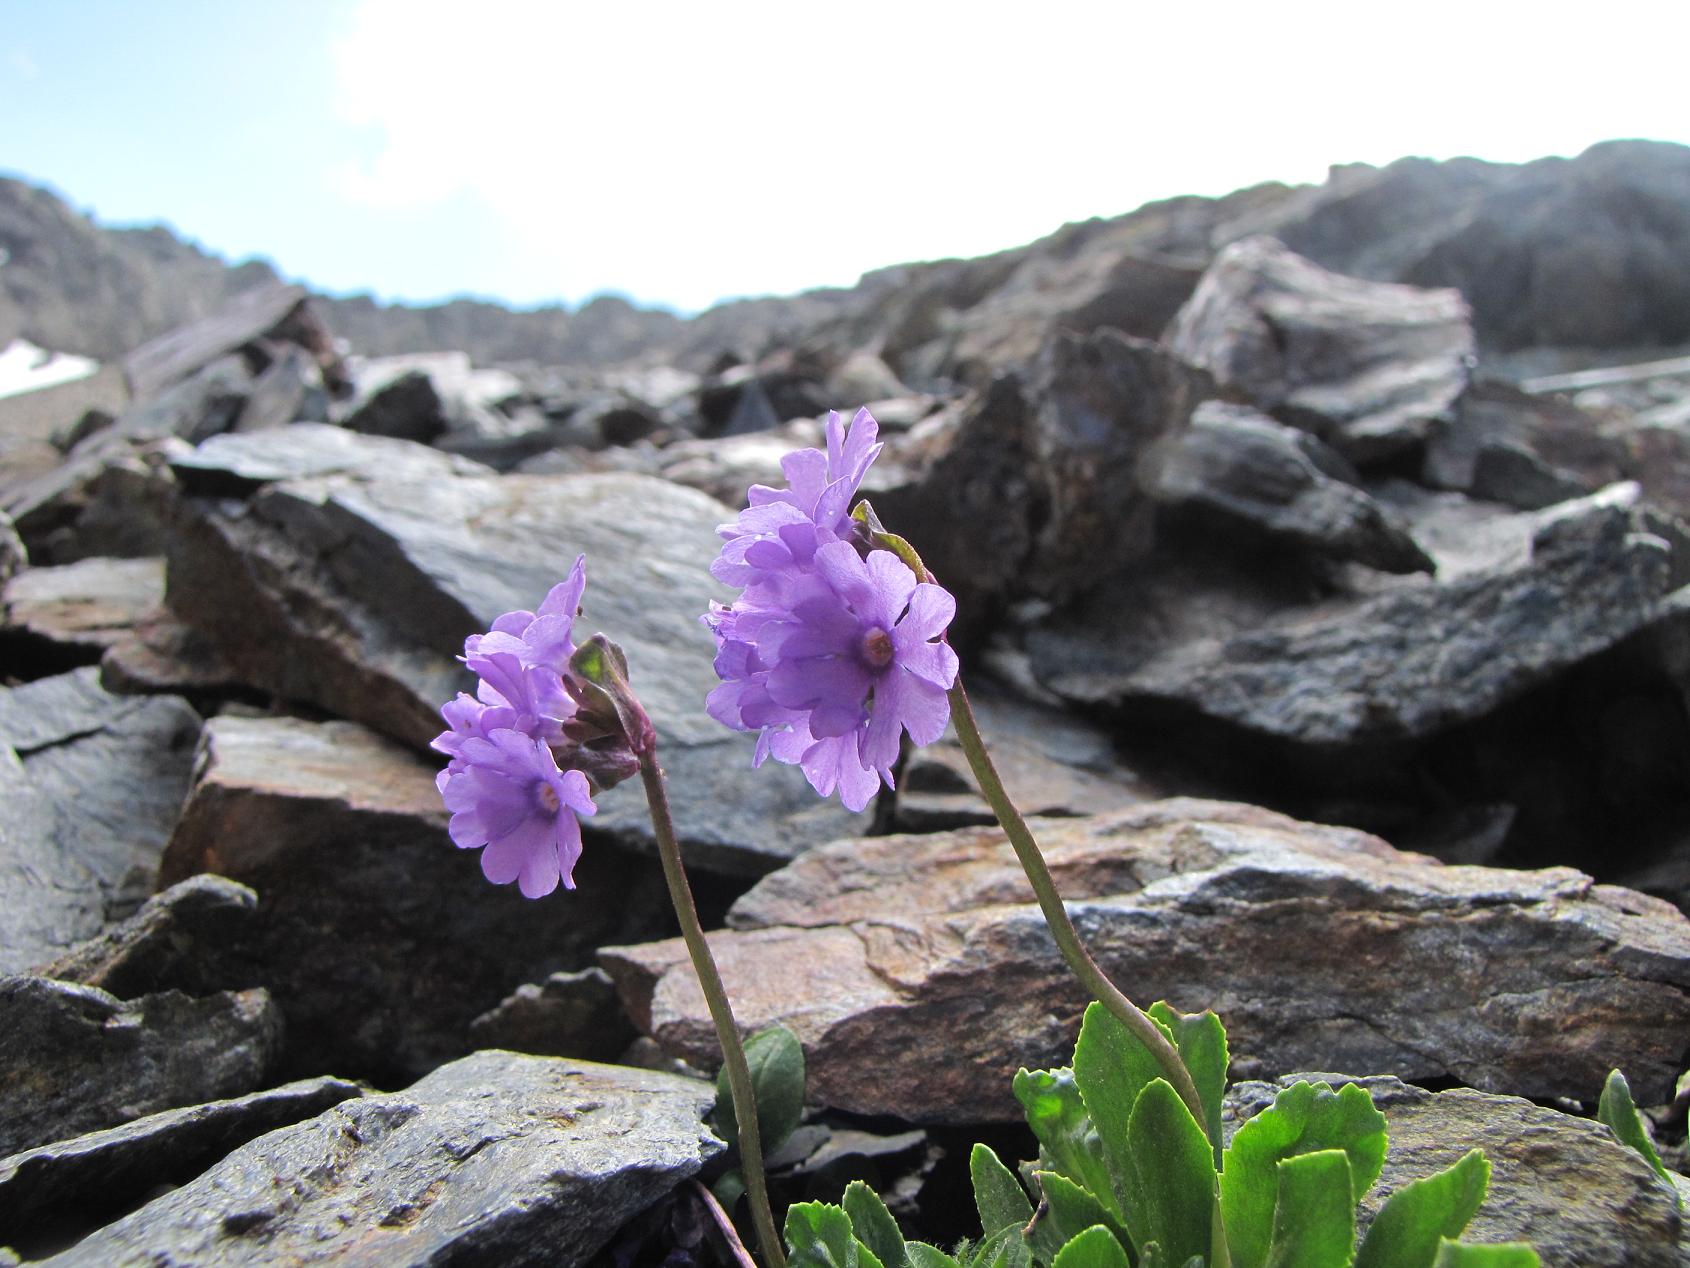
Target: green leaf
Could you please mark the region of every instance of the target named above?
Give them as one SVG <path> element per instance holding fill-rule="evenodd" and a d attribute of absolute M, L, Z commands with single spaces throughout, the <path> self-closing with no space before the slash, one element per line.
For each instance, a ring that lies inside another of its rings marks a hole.
<path fill-rule="evenodd" d="M 1052 1268 L 1129 1268 L 1129 1258 L 1119 1241 L 1107 1227 L 1098 1225 L 1085 1230 L 1066 1242 L 1052 1262 Z"/>
<path fill-rule="evenodd" d="M 999 1159 L 990 1147 L 982 1143 L 974 1146 L 970 1156 L 970 1172 L 976 1204 L 980 1215 L 983 1233 L 991 1235 L 1006 1227 L 1022 1228 L 1032 1219 L 1033 1207 L 1018 1179 Z"/>
<path fill-rule="evenodd" d="M 1541 1268 L 1541 1261 L 1536 1251 L 1528 1243 L 1467 1244 L 1446 1240 L 1440 1246 L 1431 1268 Z"/>
<path fill-rule="evenodd" d="M 866 1183 L 854 1181 L 847 1185 L 843 1197 L 843 1206 L 850 1219 L 855 1236 L 875 1254 L 882 1264 L 898 1268 L 905 1262 L 905 1242 L 895 1220 L 879 1196 Z"/>
<path fill-rule="evenodd" d="M 1133 1164 L 1128 1132 L 1134 1106 L 1145 1086 L 1162 1075 L 1160 1066 L 1133 1034 L 1098 1002 L 1088 1005 L 1075 1049 L 1073 1073 L 1086 1110 L 1099 1136 L 1110 1179 L 1116 1207 L 1135 1245 L 1143 1245 L 1153 1238 L 1146 1220 L 1145 1202 Z"/>
<path fill-rule="evenodd" d="M 1093 1225 L 1103 1225 L 1109 1228 L 1123 1244 L 1130 1244 L 1130 1237 L 1097 1197 L 1058 1173 L 1047 1171 L 1037 1171 L 1034 1178 L 1043 1196 L 1042 1208 L 1035 1218 L 1035 1230 L 1047 1227 L 1055 1233 L 1058 1247 Z"/>
<path fill-rule="evenodd" d="M 1475 1148 L 1446 1170 L 1402 1186 L 1385 1201 L 1368 1230 L 1355 1261 L 1356 1268 L 1432 1268 L 1443 1240 L 1458 1237 L 1481 1205 L 1487 1191 L 1490 1167 L 1482 1151 Z"/>
<path fill-rule="evenodd" d="M 1024 1109 L 1027 1121 L 1040 1144 L 1047 1170 L 1057 1173 L 1089 1192 L 1118 1218 L 1120 1214 L 1113 1190 L 1109 1166 L 1096 1128 L 1089 1115 L 1071 1069 L 1035 1071 L 1020 1070 L 1013 1080 L 1013 1090 Z"/>
<path fill-rule="evenodd" d="M 805 1086 L 805 1068 L 802 1047 L 793 1032 L 779 1025 L 755 1032 L 744 1043 L 757 1105 L 759 1136 L 765 1155 L 773 1152 L 793 1133 L 801 1119 Z M 719 1134 L 734 1149 L 738 1144 L 738 1124 L 725 1063 L 718 1075 L 715 1120 Z"/>
<path fill-rule="evenodd" d="M 1289 1157 L 1277 1164 L 1277 1194 L 1270 1245 L 1266 1261 L 1267 1268 L 1346 1268 L 1350 1263 L 1355 1241 L 1355 1204 L 1349 1158 L 1342 1149 L 1331 1149 Z"/>
<path fill-rule="evenodd" d="M 1213 1145 L 1215 1167 L 1221 1167 L 1221 1119 L 1229 1057 L 1225 1028 L 1217 1015 L 1208 1010 L 1198 1014 L 1182 1014 L 1163 1001 L 1158 1001 L 1147 1010 L 1148 1014 L 1172 1034 L 1180 1055 L 1196 1086 L 1204 1111 L 1204 1130 Z"/>
<path fill-rule="evenodd" d="M 961 1268 L 957 1259 L 934 1246 L 920 1241 L 906 1241 L 905 1246 L 906 1264 L 907 1268 Z"/>
<path fill-rule="evenodd" d="M 1640 1112 L 1636 1109 L 1627 1081 L 1619 1070 L 1610 1071 L 1600 1096 L 1597 1116 L 1621 1142 L 1638 1152 L 1664 1182 L 1677 1191 L 1652 1142 Z"/>
<path fill-rule="evenodd" d="M 1353 1205 L 1375 1183 L 1383 1165 L 1386 1147 L 1385 1120 L 1364 1090 L 1352 1084 L 1335 1093 L 1327 1084 L 1301 1081 L 1282 1091 L 1271 1106 L 1241 1126 L 1224 1154 L 1220 1185 L 1223 1215 L 1234 1268 L 1261 1268 L 1268 1254 L 1278 1190 L 1277 1164 L 1287 1158 L 1335 1148 L 1344 1150 L 1349 1160 Z"/>
<path fill-rule="evenodd" d="M 789 1254 L 789 1268 L 869 1268 L 860 1253 L 863 1249 L 853 1233 L 850 1218 L 842 1207 L 813 1201 L 788 1207 L 784 1228 Z"/>
<path fill-rule="evenodd" d="M 711 1192 L 726 1211 L 731 1212 L 745 1192 L 746 1187 L 743 1175 L 739 1169 L 735 1168 L 723 1174 L 711 1187 Z"/>
<path fill-rule="evenodd" d="M 1128 1133 L 1131 1163 L 1136 1173 L 1150 1235 L 1142 1241 L 1156 1240 L 1168 1258 L 1180 1264 L 1193 1255 L 1205 1255 L 1211 1247 L 1213 1213 L 1216 1191 L 1216 1176 L 1209 1142 L 1179 1095 L 1167 1081 L 1158 1077 L 1146 1085 L 1133 1108 Z"/>
<path fill-rule="evenodd" d="M 1019 1226 L 1010 1225 L 1000 1229 L 984 1239 L 974 1250 L 968 1262 L 970 1268 L 1030 1268 L 1033 1262 L 1031 1253 Z"/>

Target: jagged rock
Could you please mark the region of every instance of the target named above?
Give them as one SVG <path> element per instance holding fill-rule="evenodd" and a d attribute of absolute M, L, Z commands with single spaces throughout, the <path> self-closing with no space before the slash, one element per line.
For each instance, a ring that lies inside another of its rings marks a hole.
<path fill-rule="evenodd" d="M 176 694 L 203 709 L 230 699 L 254 695 L 206 637 L 180 619 L 163 604 L 141 615 L 122 637 L 107 647 L 100 660 L 100 681 L 107 690 L 124 695 Z"/>
<path fill-rule="evenodd" d="M 493 1009 L 474 1020 L 470 1027 L 470 1038 L 477 1047 L 506 1049 L 540 1055 L 574 1057 L 586 1060 L 615 1061 L 638 1036 L 623 1014 L 611 978 L 597 967 L 576 972 L 551 974 L 543 983 L 523 985 Z"/>
<path fill-rule="evenodd" d="M 112 695 L 99 686 L 96 668 L 90 667 L 0 691 L 0 741 L 16 752 L 32 786 L 56 807 L 57 828 L 50 839 L 37 840 L 34 847 L 44 855 L 64 852 L 86 869 L 107 909 L 122 914 L 144 899 L 186 793 L 201 718 L 184 700 L 170 696 L 130 697 Z M 67 937 L 61 945 L 87 937 L 89 929 Z"/>
<path fill-rule="evenodd" d="M 666 926 L 666 900 L 655 861 L 594 839 L 575 872 L 579 889 L 534 902 L 482 878 L 477 852 L 459 850 L 449 838 L 431 764 L 353 723 L 219 717 L 206 724 L 194 784 L 159 873 L 164 884 L 207 871 L 250 886 L 261 898 L 234 958 L 274 994 L 289 1019 L 288 1069 L 305 1072 L 332 1069 L 389 1080 L 414 1077 L 466 1051 L 468 1025 L 521 983 L 585 963 L 594 947 L 606 939 L 648 935 Z"/>
<path fill-rule="evenodd" d="M 1353 830 L 1317 826 L 1236 804 L 1172 800 L 1087 819 L 1039 820 L 1034 825 L 1082 938 L 1108 974 L 1143 1002 L 1162 997 L 1189 1011 L 1211 1006 L 1225 1020 L 1239 1077 L 1321 1065 L 1388 1071 L 1410 1080 L 1449 1079 L 1536 1097 L 1590 1096 L 1612 1066 L 1624 1066 L 1644 1103 L 1671 1095 L 1690 1018 L 1690 921 L 1669 905 L 1562 868 L 1528 872 L 1440 865 Z M 1001 832 L 978 827 L 935 836 L 867 838 L 820 848 L 759 883 L 732 908 L 732 929 L 710 938 L 741 1026 L 789 1025 L 805 1045 L 810 1100 L 852 1112 L 912 1115 L 924 1123 L 1015 1119 L 1013 1071 L 1065 1062 L 1087 998 L 1058 953 Z M 713 1029 L 679 940 L 600 951 L 637 1025 L 690 1062 L 712 1063 Z"/>
<path fill-rule="evenodd" d="M 1207 400 L 1193 413 L 1190 425 L 1159 452 L 1154 467 L 1154 488 L 1158 499 L 1235 531 L 1242 529 L 1328 558 L 1352 560 L 1390 572 L 1433 571 L 1432 561 L 1383 507 L 1359 487 L 1360 479 L 1349 464 L 1311 433 L 1283 425 L 1249 407 Z"/>
<path fill-rule="evenodd" d="M 324 420 L 329 416 L 331 395 L 325 383 L 322 369 L 314 357 L 303 348 L 291 343 L 278 346 L 272 361 L 254 377 L 247 401 L 230 427 L 231 431 L 244 432 L 283 426 L 300 420 Z"/>
<path fill-rule="evenodd" d="M 30 569 L 6 583 L 0 598 L 0 621 L 7 642 L 16 645 L 21 658 L 32 654 L 48 664 L 95 660 L 107 648 L 131 638 L 137 623 L 164 600 L 165 572 L 162 557 L 131 559 L 89 558 L 65 565 Z"/>
<path fill-rule="evenodd" d="M 970 683 L 971 705 L 987 741 L 992 760 L 1016 804 L 1026 815 L 1067 816 L 1103 813 L 1162 795 L 1154 779 L 1123 764 L 1109 732 L 1059 707 L 1020 699 L 998 687 Z M 938 743 L 912 751 L 900 781 L 895 804 L 895 824 L 899 831 L 916 832 L 995 822 L 995 816 L 979 791 L 952 727 Z"/>
<path fill-rule="evenodd" d="M 126 558 L 163 555 L 174 495 L 165 461 L 185 443 L 171 436 L 133 442 L 110 428 L 83 441 L 65 460 L 35 478 L 9 485 L 0 496 L 30 554 L 31 562 L 41 566 L 71 563 L 83 558 L 103 556 Z"/>
<path fill-rule="evenodd" d="M 1387 1119 L 1388 1151 L 1379 1181 L 1359 1205 L 1358 1226 L 1367 1227 L 1387 1198 L 1405 1185 L 1448 1168 L 1472 1148 L 1481 1148 L 1492 1167 L 1487 1196 L 1461 1238 L 1473 1243 L 1531 1242 L 1545 1264 L 1577 1265 L 1581 1268 L 1678 1268 L 1690 1259 L 1685 1223 L 1672 1191 L 1635 1152 L 1620 1144 L 1605 1126 L 1510 1096 L 1498 1096 L 1465 1088 L 1433 1093 L 1386 1076 L 1356 1079 L 1330 1074 L 1284 1075 L 1274 1084 L 1247 1082 L 1229 1088 L 1222 1126 L 1226 1136 L 1273 1101 L 1281 1087 L 1302 1078 L 1338 1085 L 1352 1081 L 1364 1088 Z"/>
<path fill-rule="evenodd" d="M 372 1257 L 392 1266 L 474 1262 L 571 1268 L 584 1263 L 626 1222 L 692 1175 L 723 1146 L 698 1121 L 715 1096 L 710 1084 L 651 1072 L 497 1052 L 482 1052 L 442 1068 L 401 1093 L 346 1101 L 316 1119 L 275 1131 L 237 1149 L 206 1174 L 45 1262 L 67 1267 L 170 1259 L 202 1265 L 297 1265 Z"/>
<path fill-rule="evenodd" d="M 184 1185 L 234 1149 L 263 1134 L 318 1115 L 344 1101 L 364 1095 L 359 1085 L 324 1075 L 235 1098 L 154 1113 L 128 1123 L 0 1158 L 0 1240 L 35 1259 L 73 1244 L 80 1237 L 129 1212 L 161 1184 Z"/>
<path fill-rule="evenodd" d="M 1362 463 L 1391 456 L 1423 440 L 1436 422 L 1447 418 L 1466 386 L 1476 348 L 1467 308 L 1459 292 L 1367 282 L 1330 273 L 1267 237 L 1234 242 L 1220 253 L 1167 332 L 1166 344 L 1177 356 L 1212 373 L 1221 385 L 1243 392 L 1253 403 L 1289 423 L 1314 431 L 1353 462 Z"/>
<path fill-rule="evenodd" d="M 1440 558 L 1440 579 L 1405 583 L 1374 596 L 1348 595 L 1311 606 L 1230 594 L 1215 600 L 1195 582 L 1137 600 L 1112 590 L 1084 610 L 1054 618 L 1027 636 L 1040 681 L 1069 701 L 1124 709 L 1192 711 L 1256 733 L 1313 746 L 1419 739 L 1476 716 L 1623 639 L 1652 620 L 1673 581 L 1675 551 L 1637 500 L 1636 486 L 1621 485 L 1576 502 L 1500 523 L 1476 548 L 1499 560 L 1486 567 L 1446 571 Z M 1415 529 L 1416 539 L 1436 557 L 1440 544 Z M 1218 621 L 1224 603 L 1237 613 Z"/>
<path fill-rule="evenodd" d="M 42 976 L 99 988 L 125 1000 L 169 989 L 202 996 L 232 986 L 243 970 L 230 962 L 230 952 L 245 940 L 254 922 L 258 899 L 253 890 L 217 875 L 200 875 L 178 882 L 144 902 L 136 913 L 41 967 Z"/>
<path fill-rule="evenodd" d="M 604 631 L 626 649 L 635 688 L 655 722 L 682 842 L 700 865 L 758 875 L 814 842 L 849 833 L 857 818 L 815 797 L 797 768 L 750 768 L 751 739 L 727 731 L 704 714 L 703 700 L 716 683 L 711 639 L 695 618 L 724 594 L 707 575 L 730 509 L 694 491 L 640 476 L 496 476 L 485 468 L 414 445 L 303 423 L 282 431 L 215 438 L 177 466 L 189 494 L 169 561 L 170 606 L 208 635 L 246 680 L 285 698 L 302 700 L 421 747 L 442 729 L 438 707 L 474 681 L 457 659 L 464 638 L 506 611 L 534 607 L 563 576 L 577 550 L 587 552 L 589 576 L 582 632 Z M 628 790 L 603 798 L 595 827 L 649 842 L 649 818 L 638 794 Z"/>
<path fill-rule="evenodd" d="M 421 370 L 413 369 L 400 374 L 373 391 L 348 414 L 344 425 L 355 432 L 427 443 L 436 439 L 448 429 L 446 409 L 429 375 Z"/>
<path fill-rule="evenodd" d="M 244 1094 L 262 1085 L 280 1049 L 282 1018 L 264 990 L 227 993 L 196 999 L 172 990 L 126 1002 L 98 989 L 36 977 L 0 977 L 0 1082 L 8 1091 L 0 1112 L 0 1157 L 115 1125 L 161 1110 Z"/>

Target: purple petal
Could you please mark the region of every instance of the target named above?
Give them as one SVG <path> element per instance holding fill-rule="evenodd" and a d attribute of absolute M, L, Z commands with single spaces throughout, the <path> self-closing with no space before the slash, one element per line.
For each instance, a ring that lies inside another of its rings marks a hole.
<path fill-rule="evenodd" d="M 895 640 L 901 646 L 906 641 L 928 640 L 937 637 L 948 627 L 956 612 L 956 601 L 950 593 L 936 584 L 923 583 L 916 586 L 908 601 L 908 610 L 897 624 Z"/>
<path fill-rule="evenodd" d="M 898 760 L 901 728 L 900 719 L 908 676 L 897 673 L 888 673 L 877 680 L 868 725 L 861 742 L 861 755 L 866 764 L 884 771 L 889 770 Z"/>
<path fill-rule="evenodd" d="M 936 742 L 945 732 L 950 716 L 949 701 L 943 689 L 919 678 L 909 676 L 902 678 L 903 686 L 900 696 L 900 719 L 915 745 L 925 745 Z"/>
<path fill-rule="evenodd" d="M 947 643 L 919 643 L 898 649 L 896 653 L 896 665 L 918 678 L 947 690 L 954 684 L 959 667 L 958 656 Z"/>

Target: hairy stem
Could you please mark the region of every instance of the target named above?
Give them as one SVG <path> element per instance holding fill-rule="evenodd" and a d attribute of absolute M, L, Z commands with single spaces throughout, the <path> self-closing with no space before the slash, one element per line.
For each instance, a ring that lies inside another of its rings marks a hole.
<path fill-rule="evenodd" d="M 701 926 L 676 839 L 663 774 L 650 747 L 640 755 L 640 769 L 670 896 L 723 1052 L 738 1125 L 741 1164 L 754 1223 L 766 1268 L 785 1268 L 784 1253 L 767 1194 L 754 1090 L 749 1065 L 720 975 Z"/>

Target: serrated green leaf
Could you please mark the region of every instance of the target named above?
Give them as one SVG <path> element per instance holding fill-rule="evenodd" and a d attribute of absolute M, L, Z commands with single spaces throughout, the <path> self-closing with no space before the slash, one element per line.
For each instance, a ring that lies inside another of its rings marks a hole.
<path fill-rule="evenodd" d="M 1039 1142 L 1046 1170 L 1059 1174 L 1091 1194 L 1119 1219 L 1120 1213 L 1102 1143 L 1084 1103 L 1071 1069 L 1019 1071 L 1013 1082 L 1014 1093 L 1023 1106 L 1027 1121 Z"/>
<path fill-rule="evenodd" d="M 1180 1263 L 1192 1256 L 1209 1252 L 1217 1181 L 1209 1142 L 1179 1095 L 1165 1079 L 1152 1079 L 1139 1095 L 1129 1122 L 1128 1144 L 1150 1234 L 1142 1240 L 1158 1242 L 1167 1258 Z"/>
<path fill-rule="evenodd" d="M 1046 1171 L 1035 1172 L 1035 1180 L 1043 1197 L 1042 1211 L 1036 1216 L 1035 1229 L 1046 1224 L 1056 1235 L 1058 1247 L 1093 1225 L 1103 1225 L 1109 1228 L 1124 1245 L 1130 1245 L 1130 1238 L 1119 1222 L 1095 1196 L 1058 1173 Z"/>
<path fill-rule="evenodd" d="M 906 1268 L 961 1268 L 957 1259 L 936 1247 L 920 1241 L 905 1241 Z"/>
<path fill-rule="evenodd" d="M 765 1156 L 773 1152 L 792 1135 L 801 1120 L 805 1087 L 805 1068 L 802 1048 L 793 1031 L 778 1025 L 753 1033 L 744 1044 L 756 1099 L 759 1136 Z M 738 1125 L 725 1063 L 718 1075 L 714 1116 L 718 1132 L 733 1149 L 738 1145 Z"/>
<path fill-rule="evenodd" d="M 1032 1217 L 1033 1207 L 1025 1191 L 1016 1177 L 1001 1161 L 990 1147 L 984 1144 L 975 1144 L 970 1156 L 970 1175 L 983 1233 L 989 1235 L 1009 1226 L 1024 1227 Z"/>
<path fill-rule="evenodd" d="M 1106 1226 L 1096 1225 L 1081 1232 L 1066 1242 L 1052 1261 L 1052 1268 L 1129 1268 L 1129 1257 L 1120 1242 Z"/>
<path fill-rule="evenodd" d="M 1541 1268 L 1541 1261 L 1535 1249 L 1526 1243 L 1468 1244 L 1446 1240 L 1440 1246 L 1432 1268 Z"/>
<path fill-rule="evenodd" d="M 1350 1263 L 1355 1241 L 1355 1205 L 1350 1165 L 1347 1154 L 1341 1149 L 1330 1149 L 1288 1157 L 1277 1164 L 1277 1193 L 1271 1238 L 1265 1268 L 1346 1268 Z"/>
<path fill-rule="evenodd" d="M 1098 1134 L 1111 1183 L 1114 1205 L 1136 1246 L 1153 1240 L 1145 1209 L 1146 1203 L 1133 1162 L 1128 1130 L 1134 1107 L 1143 1089 L 1161 1075 L 1161 1067 L 1132 1033 L 1100 1004 L 1093 1001 L 1086 1009 L 1074 1054 L 1073 1074 L 1086 1110 Z"/>
<path fill-rule="evenodd" d="M 1402 1186 L 1385 1201 L 1368 1230 L 1355 1261 L 1355 1268 L 1432 1268 L 1443 1240 L 1457 1238 L 1482 1204 L 1487 1190 L 1490 1167 L 1482 1151 L 1475 1148 L 1446 1170 Z"/>
<path fill-rule="evenodd" d="M 1030 1268 L 1033 1262 L 1031 1253 L 1019 1226 L 1010 1225 L 1003 1228 L 983 1239 L 974 1250 L 968 1262 L 968 1268 Z"/>
<path fill-rule="evenodd" d="M 788 1208 L 783 1231 L 787 1243 L 789 1268 L 866 1268 L 861 1259 L 860 1244 L 854 1235 L 849 1217 L 841 1206 L 817 1202 L 794 1204 Z"/>
<path fill-rule="evenodd" d="M 905 1242 L 895 1220 L 879 1196 L 866 1183 L 854 1181 L 847 1185 L 843 1197 L 843 1206 L 851 1221 L 854 1234 L 885 1265 L 898 1268 L 905 1262 Z"/>
<path fill-rule="evenodd" d="M 1213 1147 L 1215 1167 L 1221 1167 L 1221 1120 L 1229 1060 L 1229 1054 L 1225 1030 L 1218 1016 L 1209 1010 L 1196 1014 L 1182 1014 L 1163 1001 L 1158 1001 L 1147 1010 L 1150 1016 L 1171 1033 L 1181 1058 L 1192 1078 L 1204 1110 L 1204 1130 Z"/>
<path fill-rule="evenodd" d="M 1234 1268 L 1260 1268 L 1265 1263 L 1272 1235 L 1273 1215 L 1278 1192 L 1277 1163 L 1291 1157 L 1336 1148 L 1347 1153 L 1353 1189 L 1351 1207 L 1377 1181 L 1386 1152 L 1385 1121 L 1365 1091 L 1351 1083 L 1335 1093 L 1327 1084 L 1303 1081 L 1281 1091 L 1274 1104 L 1241 1126 L 1224 1154 L 1220 1183 L 1222 1209 Z"/>
<path fill-rule="evenodd" d="M 1600 1095 L 1597 1118 L 1608 1127 L 1621 1142 L 1638 1152 L 1664 1182 L 1677 1191 L 1653 1144 L 1641 1115 L 1636 1107 L 1627 1081 L 1620 1070 L 1616 1069 L 1610 1072 Z"/>

